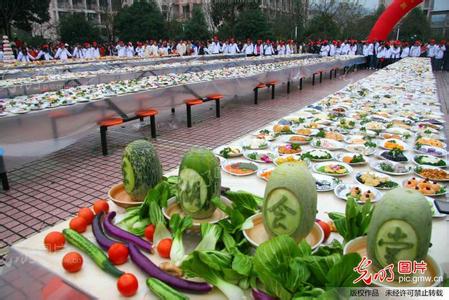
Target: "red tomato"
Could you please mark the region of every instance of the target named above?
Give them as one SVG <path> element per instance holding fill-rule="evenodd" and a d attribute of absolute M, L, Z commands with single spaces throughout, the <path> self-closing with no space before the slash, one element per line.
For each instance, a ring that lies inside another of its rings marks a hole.
<path fill-rule="evenodd" d="M 331 228 L 329 224 L 327 222 L 317 219 L 316 221 L 323 230 L 324 234 L 324 240 L 325 242 L 328 238 L 331 232 Z"/>
<path fill-rule="evenodd" d="M 155 229 L 155 226 L 152 224 L 148 225 L 145 229 L 144 234 L 147 239 L 151 242 L 153 242 L 153 238 Z"/>
<path fill-rule="evenodd" d="M 137 291 L 138 287 L 138 282 L 136 278 L 133 274 L 129 273 L 124 273 L 126 274 L 121 275 L 118 280 L 117 283 L 117 287 L 122 296 L 129 297 L 134 296 Z"/>
<path fill-rule="evenodd" d="M 70 221 L 69 226 L 70 228 L 78 232 L 78 233 L 82 233 L 86 231 L 87 225 L 88 225 L 86 220 L 84 218 L 80 217 L 75 217 Z"/>
<path fill-rule="evenodd" d="M 65 239 L 63 234 L 59 232 L 55 231 L 53 231 L 46 235 L 45 239 L 44 240 L 44 244 L 48 251 L 53 252 L 59 250 L 63 248 L 65 243 Z"/>
<path fill-rule="evenodd" d="M 63 258 L 62 262 L 63 268 L 67 271 L 71 273 L 78 272 L 81 268 L 83 263 L 83 259 L 81 255 L 77 252 L 68 252 Z"/>
<path fill-rule="evenodd" d="M 172 239 L 168 238 L 161 240 L 157 246 L 157 250 L 160 256 L 164 258 L 170 258 L 170 254 L 172 243 Z"/>
<path fill-rule="evenodd" d="M 114 243 L 108 250 L 108 256 L 110 261 L 115 265 L 120 265 L 126 262 L 128 259 L 129 250 L 128 249 L 124 244 L 120 243 Z"/>
<path fill-rule="evenodd" d="M 100 199 L 94 202 L 93 208 L 96 215 L 97 214 L 102 211 L 106 214 L 107 214 L 109 210 L 109 206 L 107 201 L 102 199 Z"/>
<path fill-rule="evenodd" d="M 92 222 L 94 218 L 94 214 L 91 209 L 87 208 L 81 208 L 78 213 L 78 216 L 84 218 L 87 222 L 88 225 L 92 224 Z"/>

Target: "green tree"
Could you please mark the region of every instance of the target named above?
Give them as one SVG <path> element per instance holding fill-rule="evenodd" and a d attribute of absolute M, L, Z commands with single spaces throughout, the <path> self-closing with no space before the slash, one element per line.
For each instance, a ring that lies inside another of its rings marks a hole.
<path fill-rule="evenodd" d="M 162 37 L 164 32 L 164 20 L 160 10 L 153 0 L 145 1 L 135 1 L 131 6 L 123 8 L 117 15 L 114 20 L 115 25 L 114 27 L 119 38 L 126 41 L 139 41 L 150 39 L 158 39 Z"/>
<path fill-rule="evenodd" d="M 163 36 L 164 39 L 176 39 L 176 40 L 185 38 L 184 37 L 184 24 L 181 22 L 177 20 L 171 20 L 166 22 L 165 26 L 166 30 Z"/>
<path fill-rule="evenodd" d="M 101 39 L 100 34 L 98 27 L 91 22 L 87 21 L 84 14 L 70 14 L 61 19 L 58 26 L 58 29 L 61 40 L 68 43 L 81 43 L 87 41 L 97 41 Z"/>
<path fill-rule="evenodd" d="M 272 31 L 267 18 L 263 12 L 258 8 L 256 9 L 247 9 L 240 12 L 236 20 L 235 26 L 238 30 L 235 35 L 236 39 L 243 40 L 249 37 L 254 40 L 261 39 L 272 38 Z"/>
<path fill-rule="evenodd" d="M 230 36 L 235 36 L 240 29 L 237 29 L 236 23 L 239 13 L 246 9 L 258 9 L 261 3 L 261 0 L 251 0 L 247 1 L 237 0 L 230 0 L 226 1 L 220 0 L 211 0 L 211 12 L 212 20 L 214 24 L 219 30 L 218 35 L 222 38 L 226 38 Z"/>
<path fill-rule="evenodd" d="M 377 20 L 383 12 L 386 6 L 380 5 L 377 10 L 372 13 L 373 14 L 366 15 L 352 21 L 352 25 L 345 27 L 342 33 L 344 38 L 352 38 L 360 40 L 366 39 Z"/>
<path fill-rule="evenodd" d="M 49 20 L 49 15 L 48 11 L 50 0 L 2 0 L 0 6 L 0 27 L 2 32 L 11 37 L 11 29 L 13 26 L 24 31 L 31 31 L 33 22 L 41 24 Z"/>
<path fill-rule="evenodd" d="M 201 7 L 195 6 L 192 11 L 192 15 L 191 19 L 186 22 L 184 29 L 184 34 L 187 39 L 192 39 L 205 40 L 210 38 L 210 34 L 204 14 Z"/>
<path fill-rule="evenodd" d="M 321 13 L 316 15 L 308 22 L 306 31 L 306 35 L 311 39 L 331 39 L 335 38 L 339 36 L 339 27 L 332 16 L 326 13 Z"/>
<path fill-rule="evenodd" d="M 428 20 L 426 15 L 421 8 L 415 8 L 402 20 L 399 26 L 400 32 L 399 39 L 410 40 L 417 40 L 415 39 L 423 40 L 427 40 L 431 35 L 431 28 Z M 397 31 L 393 30 L 391 38 L 396 38 L 396 32 Z"/>

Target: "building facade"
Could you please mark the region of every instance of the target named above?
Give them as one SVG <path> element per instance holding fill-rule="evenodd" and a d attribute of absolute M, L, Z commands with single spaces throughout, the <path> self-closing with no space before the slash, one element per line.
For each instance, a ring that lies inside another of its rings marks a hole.
<path fill-rule="evenodd" d="M 432 31 L 432 35 L 436 37 L 442 37 L 449 38 L 449 0 L 425 0 L 422 6 L 423 10 L 427 15 L 430 22 Z"/>

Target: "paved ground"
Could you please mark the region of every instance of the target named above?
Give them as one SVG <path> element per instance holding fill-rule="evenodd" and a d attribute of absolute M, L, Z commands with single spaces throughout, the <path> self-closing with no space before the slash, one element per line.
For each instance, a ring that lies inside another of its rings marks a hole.
<path fill-rule="evenodd" d="M 90 136 L 63 150 L 26 165 L 9 173 L 11 190 L 7 192 L 0 192 L 0 257 L 5 255 L 10 245 L 73 215 L 80 207 L 88 206 L 99 197 L 105 197 L 110 186 L 121 181 L 120 162 L 123 148 L 134 139 L 150 137 L 148 125 L 141 128 L 136 121 L 120 128 L 111 129 L 108 133 L 110 155 L 104 158 L 101 154 L 98 132 L 93 132 Z M 308 104 L 314 102 L 354 81 L 366 76 L 371 73 L 365 70 L 341 76 L 336 80 L 324 79 L 322 84 L 312 86 L 310 82 L 306 82 L 302 91 L 294 87 L 289 95 L 285 94 L 285 86 L 279 88 L 278 97 L 274 100 L 269 99 L 268 91 L 260 93 L 259 105 L 255 106 L 251 97 L 224 101 L 221 119 L 214 118 L 214 110 L 206 105 L 201 109 L 194 107 L 193 119 L 195 122 L 193 128 L 185 128 L 185 107 L 179 107 L 174 115 L 163 111 L 158 118 L 158 137 L 153 142 L 159 154 L 164 170 L 169 170 L 177 166 L 184 152 L 192 146 L 202 146 L 212 148 L 224 144 Z M 449 104 L 449 73 L 437 74 L 440 98 L 445 100 L 444 107 L 446 114 Z"/>

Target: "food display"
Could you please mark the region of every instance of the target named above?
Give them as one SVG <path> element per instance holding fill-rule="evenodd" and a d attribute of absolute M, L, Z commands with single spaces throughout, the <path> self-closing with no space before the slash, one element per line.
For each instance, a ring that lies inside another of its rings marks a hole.
<path fill-rule="evenodd" d="M 227 173 L 237 176 L 244 176 L 251 175 L 257 172 L 258 168 L 258 166 L 253 163 L 244 161 L 239 161 L 235 162 L 231 161 L 229 161 L 222 164 L 222 169 Z"/>
<path fill-rule="evenodd" d="M 318 173 L 333 176 L 343 176 L 347 175 L 351 173 L 352 169 L 349 165 L 343 163 L 331 162 L 323 162 L 314 165 L 314 171 Z"/>
<path fill-rule="evenodd" d="M 357 181 L 365 185 L 375 187 L 378 189 L 393 189 L 399 186 L 399 184 L 391 180 L 389 176 L 381 174 L 371 171 L 367 171 L 365 172 L 356 174 L 355 177 Z"/>
<path fill-rule="evenodd" d="M 415 169 L 415 173 L 420 177 L 435 181 L 449 181 L 449 172 L 443 169 L 438 168 L 424 167 L 416 167 Z"/>
<path fill-rule="evenodd" d="M 279 155 L 286 155 L 297 154 L 301 153 L 302 150 L 300 145 L 298 144 L 282 144 L 277 146 L 277 151 Z"/>
<path fill-rule="evenodd" d="M 396 148 L 389 151 L 385 151 L 381 152 L 380 156 L 385 159 L 395 162 L 408 162 L 408 158 L 404 155 L 404 151 Z"/>
<path fill-rule="evenodd" d="M 416 178 L 415 176 L 404 181 L 404 184 L 403 184 L 405 188 L 415 190 L 427 196 L 437 196 L 446 194 L 447 190 L 446 186 L 435 181 L 430 180 L 426 178 L 424 179 Z"/>
<path fill-rule="evenodd" d="M 261 163 L 272 163 L 273 161 L 277 156 L 276 154 L 270 152 L 258 151 L 245 151 L 243 156 L 249 160 Z"/>
<path fill-rule="evenodd" d="M 429 155 L 416 155 L 414 158 L 414 162 L 419 165 L 425 165 L 432 166 L 443 167 L 443 168 L 448 166 L 448 162 L 445 160 L 444 159 Z"/>
<path fill-rule="evenodd" d="M 241 147 L 231 146 L 225 146 L 227 147 L 223 147 L 220 151 L 219 149 L 218 154 L 224 158 L 228 158 L 237 157 L 242 155 L 242 151 Z"/>
<path fill-rule="evenodd" d="M 350 165 L 359 165 L 366 164 L 367 162 L 366 158 L 361 154 L 353 153 L 347 153 L 342 154 L 337 157 L 338 159 L 339 160 Z"/>
<path fill-rule="evenodd" d="M 339 183 L 335 188 L 334 192 L 337 197 L 346 201 L 354 201 L 355 203 L 362 204 L 368 202 L 375 202 L 379 201 L 382 194 L 376 189 L 357 184 L 353 184 Z"/>
<path fill-rule="evenodd" d="M 398 176 L 405 175 L 411 173 L 413 169 L 412 166 L 400 163 L 396 163 L 391 161 L 385 161 L 374 161 L 371 165 L 372 168 L 377 171 L 383 173 L 391 175 Z"/>
<path fill-rule="evenodd" d="M 326 150 L 310 150 L 306 152 L 302 155 L 303 160 L 304 159 L 309 159 L 313 161 L 321 161 L 334 159 L 332 153 Z"/>
<path fill-rule="evenodd" d="M 303 163 L 307 165 L 308 165 L 308 161 L 304 160 L 299 156 L 293 155 L 284 155 L 286 156 L 281 156 L 277 158 L 273 161 L 276 166 L 281 165 L 285 163 Z"/>

